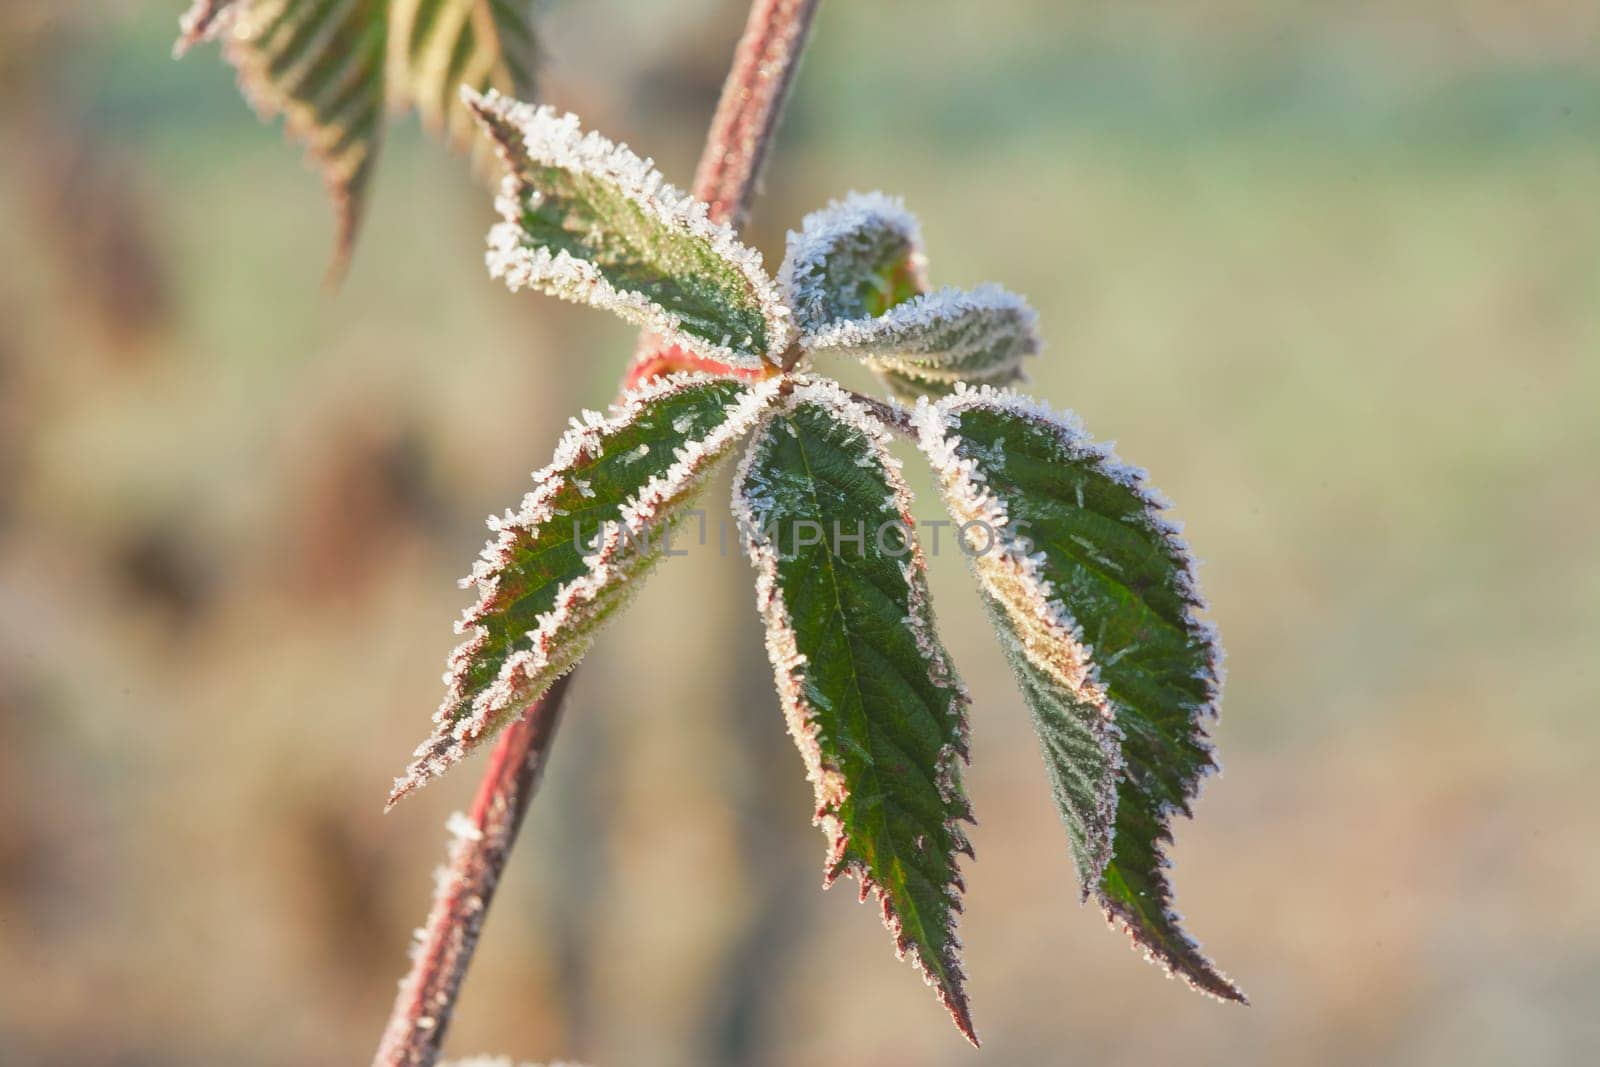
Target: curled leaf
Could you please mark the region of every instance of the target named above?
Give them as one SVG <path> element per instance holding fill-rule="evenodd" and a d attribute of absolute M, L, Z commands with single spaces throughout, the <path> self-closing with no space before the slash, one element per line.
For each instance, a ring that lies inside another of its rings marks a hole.
<path fill-rule="evenodd" d="M 892 377 L 897 393 L 946 393 L 959 385 L 1004 384 L 1020 378 L 1022 361 L 1040 350 L 1035 313 L 1024 299 L 997 286 L 985 285 L 969 292 L 946 288 L 909 298 L 876 318 L 835 322 L 802 338 L 802 345 L 809 353 L 840 355 L 861 359 L 884 375 Z"/>
<path fill-rule="evenodd" d="M 800 231 L 788 233 L 786 254 L 778 282 L 795 314 L 797 328 L 806 335 L 819 333 L 834 323 L 873 318 L 927 289 L 919 223 L 900 200 L 880 193 L 852 194 L 804 217 Z"/>

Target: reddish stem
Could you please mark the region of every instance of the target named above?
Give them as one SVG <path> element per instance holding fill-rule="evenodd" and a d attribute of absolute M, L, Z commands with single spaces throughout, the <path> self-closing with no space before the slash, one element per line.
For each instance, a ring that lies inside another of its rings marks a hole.
<path fill-rule="evenodd" d="M 694 180 L 693 195 L 709 204 L 711 216 L 737 229 L 743 225 L 789 91 L 819 0 L 755 0 L 721 97 Z"/>
<path fill-rule="evenodd" d="M 561 713 L 571 674 L 559 681 L 498 738 L 467 821 L 470 826 L 459 827 L 446 868 L 440 872 L 438 890 L 373 1062 L 373 1067 L 430 1067 L 436 1063 L 462 982 L 522 819 L 537 789 Z M 712 217 L 737 227 L 745 218 L 819 0 L 755 0 L 723 91 L 695 179 L 694 193 L 709 204 Z M 658 346 L 647 336 L 641 339 L 640 353 L 652 359 Z M 625 388 L 648 377 L 631 369 L 622 382 Z M 664 353 L 656 369 L 672 369 L 671 353 Z"/>
<path fill-rule="evenodd" d="M 388 1067 L 429 1067 L 436 1062 L 446 1028 L 485 919 L 524 816 L 537 788 L 562 711 L 570 674 L 561 679 L 502 734 L 493 751 L 466 823 L 452 823 L 453 840 L 447 866 L 440 870 L 433 906 L 413 950 L 413 966 L 402 984 L 373 1064 Z"/>
<path fill-rule="evenodd" d="M 744 223 L 802 53 L 819 0 L 754 0 L 713 120 L 692 187 L 693 195 L 708 204 L 712 218 L 739 229 Z M 625 385 L 630 388 L 665 370 L 680 369 L 661 362 L 670 349 L 656 335 L 646 332 L 640 337 Z M 717 373 L 730 373 L 732 369 L 714 363 Z"/>

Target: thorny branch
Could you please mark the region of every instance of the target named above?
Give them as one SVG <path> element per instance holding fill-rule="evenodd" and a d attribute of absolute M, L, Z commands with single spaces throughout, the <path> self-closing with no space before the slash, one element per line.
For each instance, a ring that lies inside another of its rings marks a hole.
<path fill-rule="evenodd" d="M 372 1067 L 430 1067 L 436 1062 L 464 975 L 523 817 L 536 791 L 559 722 L 570 673 L 538 700 L 498 739 L 466 823 L 457 825 L 447 867 L 440 872 L 435 901 L 414 950 L 412 969 L 404 978 Z M 692 191 L 709 204 L 711 217 L 738 227 L 744 220 L 792 82 L 819 0 L 754 0 L 702 154 Z M 640 352 L 648 356 L 656 347 L 649 337 L 641 338 Z"/>

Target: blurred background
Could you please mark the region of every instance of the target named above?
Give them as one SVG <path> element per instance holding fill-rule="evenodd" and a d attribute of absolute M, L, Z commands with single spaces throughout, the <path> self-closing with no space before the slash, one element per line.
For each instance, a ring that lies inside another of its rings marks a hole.
<path fill-rule="evenodd" d="M 819 893 L 823 846 L 765 664 L 746 562 L 703 549 L 663 567 L 581 672 L 549 770 L 466 986 L 448 1049 L 605 1065 L 1207 1063 L 1590 1063 L 1600 1047 L 1600 724 L 1600 358 L 1600 6 L 1576 0 L 1197 0 L 1175 3 L 826 2 L 750 233 L 773 267 L 800 214 L 852 188 L 900 192 L 924 221 L 934 283 L 1003 282 L 1038 305 L 1049 348 L 1033 369 L 1035 393 L 1080 415 L 1176 500 L 1231 657 L 1219 745 L 1225 766 L 1177 834 L 1175 881 L 1189 927 L 1255 1000 L 1246 1010 L 1201 999 L 1143 962 L 1078 894 L 1031 731 L 957 556 L 933 561 L 943 629 L 975 697 L 970 788 L 979 817 L 963 933 L 982 1052 L 968 1049 L 850 885 Z M 334 230 L 319 180 L 246 108 L 213 48 L 170 61 L 179 0 L 0 5 L 0 1064 L 359 1064 L 370 1057 L 443 852 L 445 817 L 471 797 L 479 760 L 382 817 L 382 797 L 429 720 L 484 515 L 518 501 L 574 409 L 609 400 L 633 334 L 605 316 L 491 284 L 480 259 L 492 207 L 466 167 L 402 121 L 387 142 L 366 227 L 342 291 L 321 288 Z M 547 95 L 687 181 L 744 11 L 736 0 L 547 4 Z M 939 517 L 924 476 L 920 513 Z"/>

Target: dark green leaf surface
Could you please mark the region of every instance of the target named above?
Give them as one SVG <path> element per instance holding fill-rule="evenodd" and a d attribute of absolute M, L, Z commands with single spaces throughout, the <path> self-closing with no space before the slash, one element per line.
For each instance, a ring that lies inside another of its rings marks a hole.
<path fill-rule="evenodd" d="M 1204 723 L 1215 716 L 1219 690 L 1219 651 L 1213 631 L 1194 617 L 1201 604 L 1186 547 L 1159 513 L 1165 503 L 1143 484 L 1142 473 L 1118 464 L 1107 449 L 1093 445 L 1076 425 L 1011 394 L 968 390 L 918 414 L 923 446 L 938 468 L 946 498 L 957 515 L 986 514 L 1007 521 L 1031 542 L 1014 555 L 1031 558 L 1013 584 L 1038 586 L 1089 661 L 1083 692 L 1107 697 L 1121 731 L 1124 768 L 1117 789 L 1111 857 L 1099 877 L 1097 893 L 1106 910 L 1149 954 L 1201 991 L 1232 1001 L 1244 999 L 1181 928 L 1172 907 L 1164 853 L 1173 813 L 1187 814 L 1201 778 L 1215 768 Z M 1086 745 L 1067 741 L 1050 714 L 1041 714 L 1041 737 L 1059 787 L 1068 790 Z M 992 596 L 1002 620 L 1002 631 L 1026 634 L 1039 623 L 1020 595 Z M 1036 713 L 1051 706 L 1025 656 L 1018 678 Z M 1070 827 L 1079 816 L 1075 799 L 1065 813 Z"/>
<path fill-rule="evenodd" d="M 575 118 L 490 95 L 469 100 L 507 165 L 513 179 L 499 205 L 506 222 L 491 232 L 491 270 L 514 288 L 531 286 L 561 298 L 605 308 L 634 324 L 652 330 L 700 354 L 733 365 L 751 367 L 778 361 L 790 338 L 788 313 L 755 253 L 739 243 L 729 228 L 709 221 L 705 205 L 672 188 L 642 159 L 592 133 L 584 135 Z"/>
<path fill-rule="evenodd" d="M 747 526 L 747 548 L 758 571 L 758 593 L 783 706 L 817 792 L 817 821 L 830 836 L 829 882 L 848 870 L 878 894 L 899 951 L 911 954 L 969 1039 L 972 1035 L 954 926 L 962 884 L 955 854 L 971 850 L 959 824 L 970 817 L 957 770 L 965 757 L 964 718 L 965 694 L 934 631 L 920 554 L 906 547 L 910 500 L 876 424 L 831 382 L 798 385 L 785 410 L 766 421 L 753 441 L 735 486 L 735 512 Z M 864 531 L 863 544 L 833 539 L 835 529 L 848 536 Z"/>
<path fill-rule="evenodd" d="M 613 418 L 575 427 L 559 444 L 554 462 L 535 476 L 536 487 L 517 514 L 490 521 L 498 536 L 488 544 L 473 576 L 482 595 L 458 627 L 468 638 L 450 658 L 447 696 L 435 716 L 436 730 L 417 750 L 417 761 L 397 784 L 392 801 L 441 771 L 500 729 L 575 664 L 589 648 L 599 626 L 634 592 L 644 571 L 660 559 L 668 546 L 667 535 L 715 464 L 748 431 L 776 390 L 773 384 L 749 387 L 729 379 L 659 379 L 624 401 Z"/>

